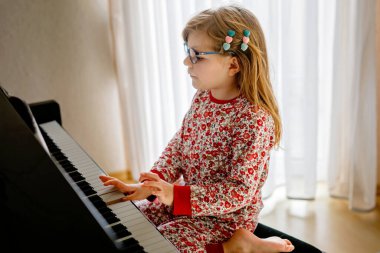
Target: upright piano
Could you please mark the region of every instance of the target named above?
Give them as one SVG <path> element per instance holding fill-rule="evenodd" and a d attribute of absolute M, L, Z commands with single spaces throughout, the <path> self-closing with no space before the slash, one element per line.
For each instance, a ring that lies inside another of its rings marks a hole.
<path fill-rule="evenodd" d="M 124 195 L 111 186 L 104 187 L 99 179 L 99 175 L 106 174 L 80 146 L 61 125 L 59 106 L 54 102 L 43 104 L 23 105 L 22 100 L 8 95 L 5 90 L 0 87 L 0 252 L 18 252 L 31 251 L 46 252 L 77 250 L 113 252 L 146 252 L 169 253 L 178 251 L 169 241 L 165 239 L 155 227 L 139 210 L 132 201 L 121 202 L 117 201 Z"/>

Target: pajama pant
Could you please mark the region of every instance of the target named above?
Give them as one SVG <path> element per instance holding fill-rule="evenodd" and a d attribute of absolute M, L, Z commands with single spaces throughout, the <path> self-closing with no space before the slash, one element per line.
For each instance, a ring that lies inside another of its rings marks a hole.
<path fill-rule="evenodd" d="M 166 238 L 183 253 L 206 252 L 205 245 L 220 243 L 226 241 L 232 236 L 234 229 L 225 224 L 221 223 L 217 218 L 211 217 L 198 217 L 194 218 L 186 216 L 175 216 L 171 214 L 171 209 L 162 203 L 155 203 L 144 200 L 135 203 L 139 208 L 164 236 Z"/>

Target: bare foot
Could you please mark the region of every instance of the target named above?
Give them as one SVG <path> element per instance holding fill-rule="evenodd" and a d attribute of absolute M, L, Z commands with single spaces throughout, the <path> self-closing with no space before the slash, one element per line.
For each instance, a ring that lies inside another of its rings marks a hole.
<path fill-rule="evenodd" d="M 227 242 L 223 243 L 224 253 L 271 253 L 286 252 L 290 252 L 294 250 L 294 246 L 292 244 L 289 240 L 278 237 L 271 237 L 263 239 L 259 238 L 255 235 L 249 231 L 244 229 L 238 229 Z"/>

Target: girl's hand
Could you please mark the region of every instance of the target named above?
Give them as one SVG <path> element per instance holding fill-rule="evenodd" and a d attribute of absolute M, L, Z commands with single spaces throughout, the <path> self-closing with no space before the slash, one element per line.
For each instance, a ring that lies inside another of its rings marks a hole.
<path fill-rule="evenodd" d="M 144 172 L 140 174 L 140 178 L 139 181 L 142 182 L 142 188 L 146 188 L 150 190 L 152 194 L 156 195 L 158 199 L 160 202 L 169 206 L 172 206 L 174 197 L 174 190 L 173 192 L 174 187 L 173 185 L 161 179 L 157 174 L 149 172 L 144 173 Z"/>
<path fill-rule="evenodd" d="M 105 186 L 112 185 L 117 188 L 120 192 L 127 194 L 127 196 L 121 199 L 122 201 L 135 200 L 140 200 L 145 199 L 153 193 L 148 188 L 144 187 L 143 188 L 141 183 L 137 184 L 127 184 L 116 178 L 108 176 L 102 175 L 98 176 Z"/>

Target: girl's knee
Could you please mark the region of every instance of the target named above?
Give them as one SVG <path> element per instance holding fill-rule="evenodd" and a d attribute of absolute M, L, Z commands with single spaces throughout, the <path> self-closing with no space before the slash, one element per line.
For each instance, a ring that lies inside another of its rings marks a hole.
<path fill-rule="evenodd" d="M 172 215 L 168 212 L 167 207 L 162 204 L 158 204 L 150 202 L 146 200 L 137 203 L 137 206 L 142 213 L 153 223 L 156 227 L 165 222 L 169 221 L 172 217 Z"/>
<path fill-rule="evenodd" d="M 185 222 L 177 222 L 173 221 L 161 225 L 156 228 L 161 232 L 163 236 L 167 239 L 176 247 L 182 252 L 206 252 L 205 246 L 208 244 L 207 235 L 203 234 L 193 227 L 191 223 L 189 224 Z"/>

